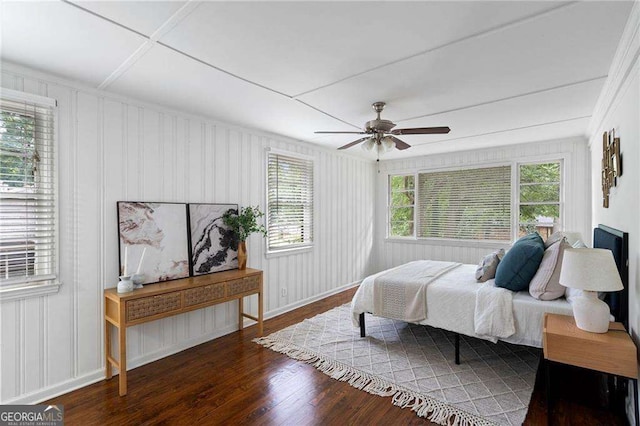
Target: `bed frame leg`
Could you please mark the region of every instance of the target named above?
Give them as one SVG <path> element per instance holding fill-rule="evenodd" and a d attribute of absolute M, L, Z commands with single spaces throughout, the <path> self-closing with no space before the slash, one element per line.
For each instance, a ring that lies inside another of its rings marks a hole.
<path fill-rule="evenodd" d="M 365 314 L 364 312 L 359 314 L 359 319 L 360 333 L 360 337 L 366 337 L 365 320 Z"/>
<path fill-rule="evenodd" d="M 458 365 L 460 364 L 460 336 L 457 332 L 455 335 L 455 364 Z"/>

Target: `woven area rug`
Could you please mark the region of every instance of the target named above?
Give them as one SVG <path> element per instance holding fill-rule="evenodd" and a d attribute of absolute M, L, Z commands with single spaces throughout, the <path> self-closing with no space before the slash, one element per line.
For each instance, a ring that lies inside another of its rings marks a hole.
<path fill-rule="evenodd" d="M 395 405 L 413 410 L 420 416 L 442 425 L 520 425 L 525 419 L 534 385 L 540 353 L 539 349 L 501 343 L 495 344 L 481 340 L 461 336 L 461 365 L 454 364 L 454 334 L 446 331 L 367 315 L 367 337 L 361 339 L 358 329 L 352 325 L 350 307 L 344 305 L 254 341 L 259 344 L 297 360 L 307 362 L 334 379 L 347 382 L 354 387 L 375 395 L 390 396 Z"/>

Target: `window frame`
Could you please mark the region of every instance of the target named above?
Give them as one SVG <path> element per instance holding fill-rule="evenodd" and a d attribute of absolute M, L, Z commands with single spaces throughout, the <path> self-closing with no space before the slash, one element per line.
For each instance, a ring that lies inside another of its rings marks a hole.
<path fill-rule="evenodd" d="M 557 202 L 559 209 L 559 216 L 557 226 L 559 230 L 564 230 L 565 214 L 565 188 L 567 179 L 565 165 L 568 161 L 564 156 L 560 157 L 556 156 L 554 157 L 533 159 L 529 161 L 520 161 L 516 162 L 516 185 L 514 197 L 515 202 L 514 205 L 515 209 L 514 214 L 513 237 L 514 241 L 518 238 L 520 225 L 520 208 L 521 204 L 520 199 L 520 180 L 521 176 L 520 171 L 520 166 L 554 163 L 559 163 L 560 174 L 559 191 L 559 201 Z M 557 204 L 554 202 L 546 202 L 542 204 Z"/>
<path fill-rule="evenodd" d="M 53 214 L 54 244 L 54 259 L 52 263 L 52 273 L 39 279 L 27 277 L 23 280 L 16 280 L 9 284 L 0 285 L 0 301 L 18 300 L 33 297 L 39 297 L 44 295 L 57 293 L 61 285 L 60 276 L 60 233 L 59 210 L 60 201 L 59 186 L 59 165 L 58 146 L 59 124 L 57 103 L 55 99 L 9 89 L 1 88 L 0 97 L 9 101 L 37 104 L 44 107 L 50 107 L 52 111 L 53 131 L 50 139 L 52 156 L 51 165 L 53 169 L 51 180 L 52 193 L 54 201 Z"/>
<path fill-rule="evenodd" d="M 267 235 L 264 239 L 265 249 L 265 257 L 269 258 L 311 251 L 315 244 L 316 233 L 315 227 L 315 223 L 317 215 L 315 198 L 316 198 L 316 184 L 315 174 L 316 162 L 314 157 L 299 153 L 270 147 L 265 149 L 265 156 L 264 160 L 265 168 L 264 172 L 265 180 L 265 186 L 264 190 L 265 198 L 265 226 L 267 230 Z M 311 172 L 311 188 L 312 192 L 311 205 L 311 212 L 312 216 L 311 223 L 311 239 L 308 243 L 292 244 L 279 248 L 271 249 L 269 243 L 269 237 L 268 233 L 270 220 L 269 213 L 269 154 L 280 155 L 306 161 L 310 161 L 312 165 Z"/>
<path fill-rule="evenodd" d="M 400 173 L 396 174 L 387 174 L 387 204 L 386 235 L 390 238 L 402 240 L 411 239 L 416 237 L 417 222 L 416 221 L 417 217 L 416 213 L 418 201 L 417 180 L 417 173 Z M 402 207 L 409 207 L 413 208 L 413 233 L 409 236 L 391 236 L 391 221 L 392 197 L 391 178 L 397 176 L 405 177 L 409 176 L 413 176 L 414 180 L 414 186 L 413 190 L 414 198 L 414 202 L 413 206 L 399 206 Z"/>
<path fill-rule="evenodd" d="M 438 167 L 431 169 L 405 170 L 396 170 L 386 173 L 387 194 L 386 207 L 386 224 L 385 241 L 431 245 L 477 247 L 491 247 L 500 248 L 517 240 L 519 225 L 520 194 L 519 181 L 520 166 L 523 165 L 559 162 L 561 170 L 560 193 L 560 208 L 559 229 L 563 231 L 566 220 L 565 201 L 565 190 L 569 177 L 566 172 L 570 164 L 570 155 L 564 152 L 556 154 L 537 156 L 505 162 L 481 163 L 471 165 L 446 167 Z M 417 231 L 420 225 L 419 221 L 418 206 L 420 202 L 420 196 L 417 186 L 420 173 L 455 171 L 496 167 L 511 166 L 511 241 L 463 239 L 428 237 L 417 237 Z M 390 184 L 392 176 L 407 176 L 413 174 L 415 185 L 414 229 L 413 236 L 402 237 L 390 235 L 390 215 L 391 191 Z"/>

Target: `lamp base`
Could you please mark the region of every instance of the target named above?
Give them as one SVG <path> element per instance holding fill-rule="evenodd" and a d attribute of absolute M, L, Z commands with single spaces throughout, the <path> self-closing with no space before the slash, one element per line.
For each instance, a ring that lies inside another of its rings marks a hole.
<path fill-rule="evenodd" d="M 598 298 L 596 292 L 590 291 L 584 291 L 583 295 L 575 299 L 572 304 L 573 312 L 577 327 L 585 331 L 596 333 L 605 333 L 609 330 L 610 311 L 609 306 L 604 302 Z"/>

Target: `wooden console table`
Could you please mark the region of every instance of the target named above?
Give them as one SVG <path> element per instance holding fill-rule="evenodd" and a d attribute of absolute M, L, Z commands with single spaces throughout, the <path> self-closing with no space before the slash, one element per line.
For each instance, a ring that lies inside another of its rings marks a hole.
<path fill-rule="evenodd" d="M 112 366 L 119 369 L 119 395 L 124 396 L 127 392 L 126 347 L 126 327 L 151 321 L 234 300 L 239 301 L 239 329 L 243 330 L 243 321 L 245 317 L 257 321 L 259 337 L 263 332 L 263 278 L 262 271 L 248 268 L 244 270 L 232 270 L 160 283 L 146 285 L 142 288 L 128 293 L 118 293 L 114 287 L 104 291 L 105 303 L 105 333 L 106 379 L 112 378 Z M 258 317 L 244 313 L 243 302 L 244 296 L 258 294 Z M 111 342 L 112 325 L 119 330 L 119 360 L 112 357 Z"/>

